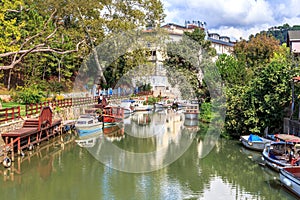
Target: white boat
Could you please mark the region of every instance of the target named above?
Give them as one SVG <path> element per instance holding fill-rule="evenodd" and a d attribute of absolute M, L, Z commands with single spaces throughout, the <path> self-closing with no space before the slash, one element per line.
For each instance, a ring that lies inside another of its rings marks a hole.
<path fill-rule="evenodd" d="M 276 171 L 281 171 L 279 170 L 285 167 L 289 167 L 293 165 L 292 162 L 292 160 L 289 153 L 292 148 L 293 150 L 294 144 L 292 143 L 287 142 L 283 142 L 279 141 L 281 142 L 275 142 L 267 143 L 262 153 L 263 159 L 266 165 L 268 166 Z"/>
<path fill-rule="evenodd" d="M 134 100 L 133 105 L 133 109 L 135 112 L 138 111 L 149 111 L 153 109 L 153 105 L 149 105 L 145 103 L 147 102 L 144 100 Z"/>
<path fill-rule="evenodd" d="M 199 120 L 197 120 L 185 119 L 184 122 L 184 126 L 186 126 L 190 127 L 194 126 L 198 127 L 199 123 Z"/>
<path fill-rule="evenodd" d="M 97 132 L 98 131 L 102 130 L 103 126 L 103 123 L 99 121 L 97 115 L 89 114 L 85 114 L 87 115 L 82 115 L 76 120 L 75 125 L 75 129 L 76 129 L 79 136 L 80 137 Z"/>
<path fill-rule="evenodd" d="M 133 108 L 134 110 L 133 103 L 136 101 L 132 100 L 122 100 L 120 106 L 121 107 L 124 109 L 124 114 L 127 115 L 133 113 Z"/>
<path fill-rule="evenodd" d="M 282 184 L 282 185 L 295 194 L 300 198 L 300 167 L 298 166 L 296 167 L 286 167 L 281 169 L 280 172 L 280 181 Z"/>
<path fill-rule="evenodd" d="M 267 143 L 271 143 L 272 141 L 268 139 L 266 139 L 257 135 L 249 134 L 251 135 L 245 135 L 240 137 L 240 140 L 244 146 L 250 149 L 263 152 L 265 146 Z"/>
<path fill-rule="evenodd" d="M 195 103 L 189 103 L 191 104 L 187 104 L 185 107 L 184 116 L 185 114 L 185 119 L 194 120 L 198 120 L 199 116 L 199 104 Z"/>

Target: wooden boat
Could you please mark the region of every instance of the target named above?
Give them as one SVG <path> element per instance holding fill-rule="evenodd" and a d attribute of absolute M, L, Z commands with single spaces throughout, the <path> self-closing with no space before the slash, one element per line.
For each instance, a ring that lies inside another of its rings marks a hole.
<path fill-rule="evenodd" d="M 102 120 L 104 124 L 113 124 L 118 123 L 123 121 L 124 117 L 124 109 L 122 107 L 114 106 L 106 106 L 104 109 L 103 107 Z"/>
<path fill-rule="evenodd" d="M 184 115 L 185 115 L 185 119 L 194 120 L 198 120 L 199 116 L 199 104 L 197 103 L 190 103 L 192 104 L 187 104 L 185 108 Z"/>
<path fill-rule="evenodd" d="M 276 171 L 278 171 L 283 168 L 285 167 L 289 167 L 293 165 L 291 157 L 289 153 L 293 149 L 294 145 L 293 143 L 285 142 L 279 141 L 281 142 L 275 142 L 267 143 L 262 153 L 263 159 L 265 162 L 265 164 Z"/>
<path fill-rule="evenodd" d="M 282 185 L 295 194 L 300 198 L 300 167 L 287 167 L 280 169 L 280 181 L 282 184 Z"/>
<path fill-rule="evenodd" d="M 101 130 L 103 125 L 103 123 L 98 120 L 98 116 L 97 115 L 89 114 L 84 114 L 86 115 L 82 115 L 76 120 L 75 125 L 75 129 L 76 129 L 79 136 L 80 137 L 84 136 L 85 135 L 94 133 Z"/>
<path fill-rule="evenodd" d="M 254 150 L 263 152 L 262 151 L 264 150 L 265 146 L 267 143 L 271 143 L 272 140 L 266 139 L 257 135 L 249 134 L 251 135 L 245 135 L 240 137 L 240 140 L 245 147 Z"/>

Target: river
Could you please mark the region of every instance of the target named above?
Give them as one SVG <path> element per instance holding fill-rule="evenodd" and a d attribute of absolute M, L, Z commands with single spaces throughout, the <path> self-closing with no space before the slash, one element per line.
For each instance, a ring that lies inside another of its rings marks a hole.
<path fill-rule="evenodd" d="M 0 199 L 10 200 L 14 199 L 31 200 L 80 199 L 84 200 L 115 199 L 135 200 L 146 199 L 200 199 L 208 200 L 253 199 L 298 199 L 279 184 L 279 174 L 260 164 L 261 154 L 243 148 L 239 141 L 220 139 L 213 141 L 207 140 L 207 125 L 193 126 L 188 126 L 181 112 L 163 111 L 158 113 L 137 113 L 125 120 L 123 125 L 108 129 L 91 139 L 89 147 L 80 147 L 75 141 L 76 137 L 73 133 L 65 135 L 63 144 L 61 138 L 56 138 L 37 147 L 32 151 L 28 151 L 24 157 L 18 157 L 9 170 L 0 166 Z M 211 149 L 209 145 L 214 145 Z"/>

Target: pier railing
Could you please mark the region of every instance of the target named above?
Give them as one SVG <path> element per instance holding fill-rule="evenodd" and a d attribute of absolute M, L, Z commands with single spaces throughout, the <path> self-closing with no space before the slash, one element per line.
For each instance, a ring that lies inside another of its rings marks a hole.
<path fill-rule="evenodd" d="M 0 125 L 1 123 L 5 123 L 7 122 L 21 119 L 21 117 L 20 106 L 16 107 L 0 109 Z"/>

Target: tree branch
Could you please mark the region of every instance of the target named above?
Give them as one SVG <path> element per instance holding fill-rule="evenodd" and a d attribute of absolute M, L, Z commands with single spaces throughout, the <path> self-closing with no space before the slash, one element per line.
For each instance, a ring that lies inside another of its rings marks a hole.
<path fill-rule="evenodd" d="M 0 66 L 0 70 L 12 69 L 14 66 L 21 62 L 24 57 L 30 53 L 49 52 L 60 54 L 60 55 L 67 54 L 75 52 L 78 52 L 79 48 L 79 46 L 86 40 L 83 40 L 76 44 L 76 49 L 63 51 L 59 49 L 54 49 L 50 47 L 42 47 L 45 46 L 45 43 L 40 44 L 30 49 L 26 50 L 21 50 L 17 52 L 11 52 L 0 54 L 0 57 L 5 57 L 16 54 L 21 54 L 21 55 L 17 60 L 15 56 L 14 59 L 12 63 L 10 65 Z"/>

